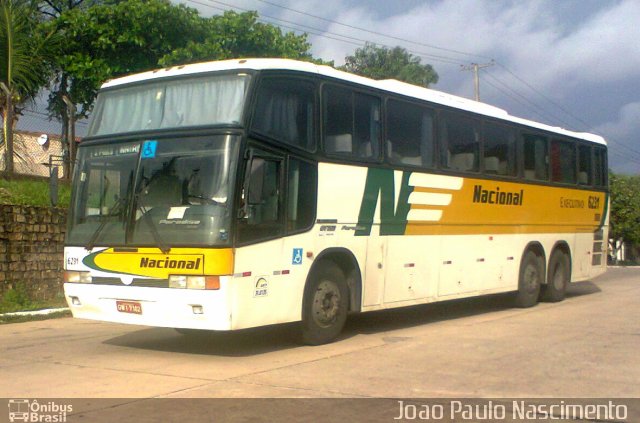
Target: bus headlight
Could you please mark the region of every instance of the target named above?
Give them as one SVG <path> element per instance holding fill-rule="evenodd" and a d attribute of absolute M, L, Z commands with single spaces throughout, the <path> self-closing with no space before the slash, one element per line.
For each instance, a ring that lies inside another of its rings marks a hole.
<path fill-rule="evenodd" d="M 219 276 L 198 276 L 176 275 L 170 275 L 169 280 L 169 287 L 182 289 L 217 290 L 220 288 Z"/>
<path fill-rule="evenodd" d="M 64 271 L 63 279 L 65 283 L 92 283 L 92 278 L 90 272 L 82 271 Z"/>

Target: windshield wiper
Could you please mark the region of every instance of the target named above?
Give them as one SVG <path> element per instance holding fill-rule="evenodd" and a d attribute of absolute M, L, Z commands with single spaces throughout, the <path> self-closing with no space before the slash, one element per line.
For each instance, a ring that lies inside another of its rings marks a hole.
<path fill-rule="evenodd" d="M 155 225 L 147 212 L 147 209 L 142 200 L 142 195 L 143 190 L 141 190 L 135 195 L 136 206 L 138 210 L 142 212 L 141 218 L 146 221 L 149 227 L 156 244 L 163 254 L 167 254 L 170 252 L 171 248 L 166 245 L 162 239 Z"/>
<path fill-rule="evenodd" d="M 113 205 L 110 212 L 104 215 L 100 215 L 100 224 L 93 234 L 85 247 L 86 251 L 91 251 L 94 247 L 97 241 L 99 236 L 106 225 L 108 221 L 108 218 L 118 216 L 122 211 L 122 207 L 124 204 L 126 197 L 119 197 Z"/>

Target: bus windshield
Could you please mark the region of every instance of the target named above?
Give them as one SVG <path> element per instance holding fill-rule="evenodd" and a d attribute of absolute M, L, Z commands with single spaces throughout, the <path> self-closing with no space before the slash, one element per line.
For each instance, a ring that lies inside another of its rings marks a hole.
<path fill-rule="evenodd" d="M 250 78 L 248 74 L 240 74 L 226 74 L 147 83 L 132 87 L 128 86 L 103 91 L 98 95 L 94 115 L 87 137 L 171 128 L 211 125 L 239 125 Z"/>
<path fill-rule="evenodd" d="M 80 245 L 90 248 L 97 245 L 122 246 L 154 246 L 162 248 L 171 246 L 228 245 L 234 177 L 239 147 L 239 137 L 232 135 L 163 139 L 103 145 L 84 146 L 80 148 L 76 178 L 76 186 L 67 240 L 69 245 Z"/>

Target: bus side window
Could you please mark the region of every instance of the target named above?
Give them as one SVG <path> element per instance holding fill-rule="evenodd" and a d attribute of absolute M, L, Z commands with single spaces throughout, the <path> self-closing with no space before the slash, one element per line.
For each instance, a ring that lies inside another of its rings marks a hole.
<path fill-rule="evenodd" d="M 387 104 L 387 117 L 386 124 L 387 132 L 385 144 L 385 153 L 389 162 L 395 164 L 425 167 L 431 168 L 433 164 L 433 153 L 434 149 L 433 134 L 433 115 L 431 110 L 408 102 L 393 100 L 389 100 Z"/>
<path fill-rule="evenodd" d="M 551 143 L 551 171 L 552 169 L 551 180 L 554 182 L 576 184 L 576 150 L 574 142 L 556 139 L 553 139 Z"/>
<path fill-rule="evenodd" d="M 352 157 L 367 160 L 377 159 L 379 155 L 379 148 L 381 132 L 381 114 L 380 99 L 374 96 L 354 92 L 350 89 L 329 85 L 323 89 L 324 143 L 324 149 L 327 154 Z"/>
<path fill-rule="evenodd" d="M 515 150 L 515 132 L 508 127 L 491 123 L 485 123 L 483 130 L 484 154 L 484 173 L 489 174 L 508 176 L 515 176 L 517 172 Z"/>
<path fill-rule="evenodd" d="M 548 163 L 549 165 L 548 145 L 546 137 L 534 134 L 523 134 L 524 144 L 524 179 L 547 181 L 548 179 Z"/>
<path fill-rule="evenodd" d="M 317 194 L 317 166 L 311 163 L 294 158 L 290 158 L 288 167 L 287 210 L 287 233 L 295 232 L 304 230 L 311 227 L 315 220 L 315 214 Z"/>
<path fill-rule="evenodd" d="M 289 78 L 267 78 L 262 81 L 258 92 L 252 126 L 253 131 L 261 133 L 278 141 L 310 151 L 315 151 L 315 87 L 313 83 Z"/>
<path fill-rule="evenodd" d="M 458 171 L 473 172 L 478 172 L 480 137 L 477 122 L 454 113 L 445 112 L 441 114 L 439 136 L 441 156 L 441 163 L 444 168 Z"/>
<path fill-rule="evenodd" d="M 578 150 L 578 184 L 583 185 L 591 185 L 592 181 L 591 168 L 592 168 L 591 157 L 591 147 L 586 145 L 579 145 Z"/>
<path fill-rule="evenodd" d="M 606 187 L 607 183 L 607 164 L 606 149 L 601 147 L 593 147 L 594 159 L 593 165 L 594 171 L 594 186 L 601 187 Z"/>
<path fill-rule="evenodd" d="M 242 201 L 242 208 L 244 212 L 239 224 L 239 240 L 243 242 L 268 238 L 282 235 L 280 199 L 280 186 L 282 167 L 282 161 L 278 159 L 269 159 L 261 157 L 254 157 L 246 166 L 251 166 L 245 177 L 245 184 Z"/>

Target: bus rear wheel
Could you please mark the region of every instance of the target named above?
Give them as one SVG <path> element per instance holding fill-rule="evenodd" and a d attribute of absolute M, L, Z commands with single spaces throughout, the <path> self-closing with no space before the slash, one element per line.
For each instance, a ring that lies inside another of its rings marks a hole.
<path fill-rule="evenodd" d="M 534 306 L 538 301 L 539 296 L 544 275 L 544 265 L 542 259 L 532 251 L 530 250 L 525 252 L 520 265 L 518 290 L 515 299 L 515 303 L 517 307 L 525 308 Z"/>
<path fill-rule="evenodd" d="M 568 255 L 558 249 L 552 255 L 549 261 L 549 267 L 547 280 L 547 284 L 542 286 L 541 297 L 541 301 L 552 302 L 557 302 L 562 301 L 565 297 L 567 287 L 570 280 L 570 261 Z"/>
<path fill-rule="evenodd" d="M 333 341 L 339 334 L 344 326 L 348 312 L 349 296 L 344 274 L 340 268 L 331 262 L 320 263 L 310 276 L 303 300 L 302 321 L 302 339 L 305 344 L 312 345 L 320 345 Z"/>

